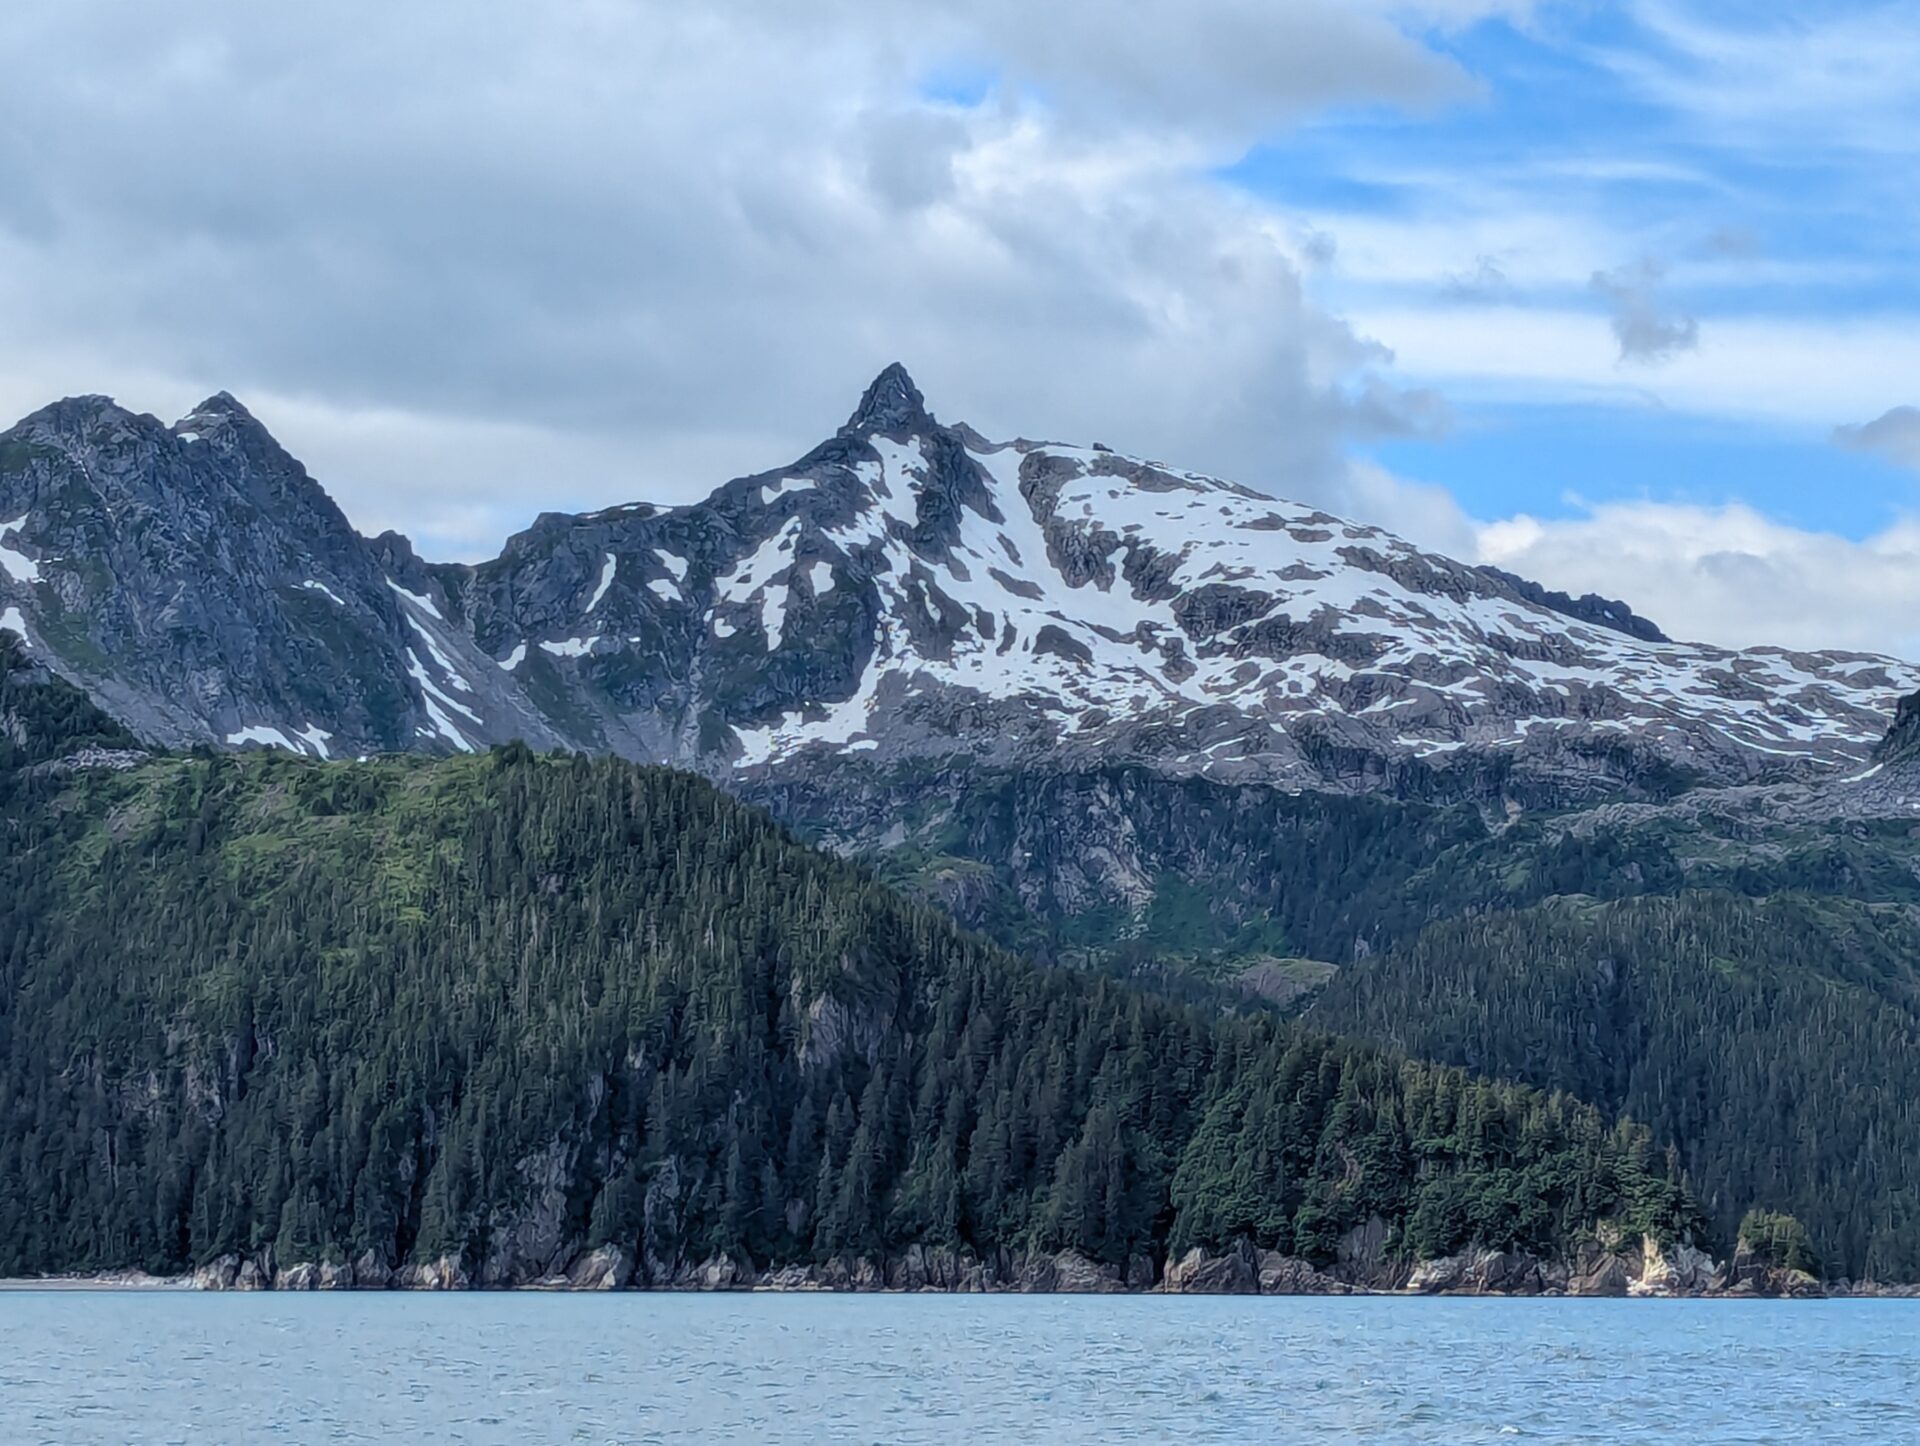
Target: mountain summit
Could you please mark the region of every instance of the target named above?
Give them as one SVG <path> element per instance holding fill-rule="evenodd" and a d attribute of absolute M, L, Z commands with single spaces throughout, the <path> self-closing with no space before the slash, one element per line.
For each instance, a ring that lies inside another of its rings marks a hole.
<path fill-rule="evenodd" d="M 924 398 L 903 365 L 896 362 L 886 367 L 867 388 L 858 407 L 842 429 L 842 433 L 905 433 L 933 428 L 936 424 L 925 409 Z"/>
<path fill-rule="evenodd" d="M 904 367 L 882 370 L 839 433 L 790 465 L 726 483 L 700 504 L 543 516 L 492 561 L 472 567 L 421 563 L 401 538 L 361 539 L 299 465 L 225 393 L 170 429 L 99 399 L 59 404 L 0 435 L 0 607 L 40 657 L 149 737 L 338 754 L 379 749 L 465 750 L 514 737 L 728 773 L 855 755 L 877 762 L 966 757 L 1037 764 L 1130 760 L 1167 772 L 1341 789 L 1562 801 L 1806 774 L 1865 759 L 1920 670 L 1863 653 L 1723 649 L 1672 643 L 1622 605 L 1564 595 L 1417 549 L 1388 533 L 1234 484 L 1095 448 L 985 440 L 967 427 L 938 424 Z"/>

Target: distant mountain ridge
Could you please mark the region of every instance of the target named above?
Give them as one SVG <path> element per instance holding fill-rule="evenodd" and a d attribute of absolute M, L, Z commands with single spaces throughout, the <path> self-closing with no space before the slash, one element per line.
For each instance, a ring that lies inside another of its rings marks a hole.
<path fill-rule="evenodd" d="M 426 563 L 397 534 L 362 539 L 312 478 L 237 401 L 221 393 L 172 428 L 93 396 L 54 404 L 0 435 L 0 622 L 23 632 L 37 656 L 156 742 L 275 746 L 315 756 L 464 751 L 511 739 L 689 766 L 720 779 L 849 755 L 874 762 L 955 757 L 1038 767 L 1126 759 L 1166 772 L 1348 791 L 1563 802 L 1816 774 L 1865 761 L 1920 668 L 1863 653 L 1720 649 L 1672 642 L 1622 603 L 1566 597 L 1509 575 L 1424 552 L 1386 533 L 1223 481 L 1096 448 L 986 440 L 966 425 L 940 425 L 903 367 L 883 370 L 840 431 L 790 466 L 728 482 L 699 504 L 544 515 L 477 567 Z"/>

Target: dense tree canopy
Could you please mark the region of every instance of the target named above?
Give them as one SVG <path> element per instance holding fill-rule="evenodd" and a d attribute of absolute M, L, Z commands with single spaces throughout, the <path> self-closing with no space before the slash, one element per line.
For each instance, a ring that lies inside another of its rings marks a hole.
<path fill-rule="evenodd" d="M 165 1270 L 271 1245 L 280 1260 L 498 1258 L 620 1244 L 668 1265 L 730 1251 L 761 1265 L 921 1244 L 1078 1249 L 1107 1261 L 1242 1238 L 1323 1260 L 1349 1227 L 1380 1215 L 1404 1254 L 1433 1255 L 1474 1242 L 1549 1251 L 1608 1223 L 1670 1239 L 1698 1222 L 1674 1164 L 1638 1125 L 1614 1124 L 1568 1095 L 1485 1081 L 1319 1035 L 1274 1019 L 1178 1004 L 1101 977 L 1021 963 L 684 774 L 509 748 L 475 758 L 324 765 L 275 755 L 163 757 L 129 772 L 14 773 L 0 883 L 0 1274 L 136 1265 Z"/>

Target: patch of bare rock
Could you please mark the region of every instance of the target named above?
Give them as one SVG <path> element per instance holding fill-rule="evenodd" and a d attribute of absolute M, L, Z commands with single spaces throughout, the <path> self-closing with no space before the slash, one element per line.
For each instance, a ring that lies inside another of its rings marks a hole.
<path fill-rule="evenodd" d="M 543 1273 L 503 1269 L 499 1261 L 475 1275 L 451 1257 L 391 1266 L 369 1253 L 352 1262 L 276 1264 L 270 1256 L 220 1256 L 191 1273 L 190 1285 L 204 1290 L 450 1290 L 481 1289 L 884 1292 L 1141 1293 L 1276 1295 L 1419 1294 L 1614 1297 L 1812 1297 L 1832 1294 L 1913 1295 L 1920 1288 L 1849 1282 L 1825 1283 L 1755 1258 L 1743 1250 L 1721 1263 L 1688 1244 L 1662 1246 L 1651 1240 L 1590 1243 L 1563 1259 L 1547 1259 L 1521 1252 L 1477 1250 L 1425 1261 L 1396 1260 L 1385 1253 L 1386 1226 L 1375 1220 L 1348 1233 L 1335 1261 L 1322 1266 L 1243 1242 L 1220 1252 L 1197 1247 L 1161 1262 L 1140 1254 L 1123 1263 L 1094 1260 L 1077 1252 L 996 1251 L 983 1255 L 941 1247 L 913 1246 L 893 1257 L 837 1256 L 821 1262 L 762 1268 L 724 1254 L 701 1261 L 648 1261 L 619 1246 L 600 1246 Z"/>

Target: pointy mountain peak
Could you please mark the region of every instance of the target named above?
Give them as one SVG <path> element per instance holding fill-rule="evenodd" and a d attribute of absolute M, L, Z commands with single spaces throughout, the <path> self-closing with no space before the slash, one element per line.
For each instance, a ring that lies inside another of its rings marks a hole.
<path fill-rule="evenodd" d="M 895 362 L 886 367 L 867 388 L 857 408 L 842 429 L 843 433 L 890 434 L 907 433 L 932 427 L 935 421 L 926 410 L 923 396 L 902 364 Z"/>
<path fill-rule="evenodd" d="M 229 392 L 222 390 L 203 401 L 171 429 L 177 434 L 196 434 L 208 432 L 227 425 L 259 425 L 249 410 Z"/>

